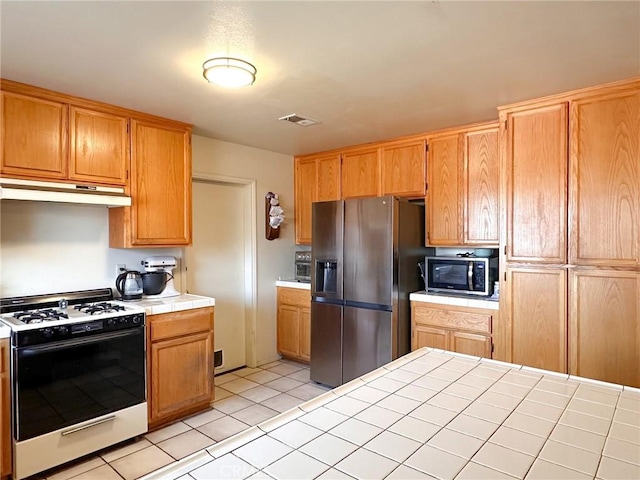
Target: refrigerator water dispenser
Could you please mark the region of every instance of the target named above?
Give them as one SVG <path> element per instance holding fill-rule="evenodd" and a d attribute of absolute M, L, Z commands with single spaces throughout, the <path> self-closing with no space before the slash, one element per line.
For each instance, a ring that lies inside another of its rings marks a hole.
<path fill-rule="evenodd" d="M 316 286 L 315 291 L 318 293 L 331 293 L 335 294 L 337 291 L 337 268 L 338 262 L 335 260 L 316 260 Z"/>

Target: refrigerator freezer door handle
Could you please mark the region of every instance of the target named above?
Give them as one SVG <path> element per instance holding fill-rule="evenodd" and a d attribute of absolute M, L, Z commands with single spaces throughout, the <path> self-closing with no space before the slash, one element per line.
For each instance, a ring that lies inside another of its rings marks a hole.
<path fill-rule="evenodd" d="M 391 312 L 393 308 L 391 305 L 362 302 L 352 301 L 348 300 L 344 302 L 344 305 L 349 307 L 366 309 L 371 310 L 375 310 Z"/>
<path fill-rule="evenodd" d="M 313 302 L 329 304 L 342 306 L 346 303 L 343 300 L 339 299 L 322 297 L 316 296 L 312 296 L 312 300 Z"/>

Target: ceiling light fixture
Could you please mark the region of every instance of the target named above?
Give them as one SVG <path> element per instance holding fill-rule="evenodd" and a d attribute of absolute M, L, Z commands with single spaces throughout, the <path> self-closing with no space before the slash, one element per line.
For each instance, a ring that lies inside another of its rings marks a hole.
<path fill-rule="evenodd" d="M 203 65 L 204 72 L 203 73 L 204 78 L 211 83 L 227 87 L 239 87 L 251 85 L 254 83 L 257 70 L 253 65 L 240 59 L 225 57 L 218 57 L 207 60 Z"/>

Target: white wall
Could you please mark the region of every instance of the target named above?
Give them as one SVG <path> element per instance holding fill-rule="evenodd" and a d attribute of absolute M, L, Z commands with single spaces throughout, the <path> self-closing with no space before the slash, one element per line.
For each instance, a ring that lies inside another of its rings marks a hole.
<path fill-rule="evenodd" d="M 293 160 L 290 156 L 193 135 L 192 142 L 194 176 L 198 173 L 255 180 L 257 191 L 257 288 L 257 363 L 261 364 L 277 359 L 276 342 L 276 291 L 275 282 L 279 277 L 292 278 L 294 271 L 295 234 L 293 219 L 294 208 L 293 187 Z M 265 239 L 265 218 L 264 197 L 269 190 L 278 194 L 286 219 L 281 228 L 280 238 L 270 241 Z"/>
<path fill-rule="evenodd" d="M 24 201 L 1 201 L 0 206 L 0 296 L 4 297 L 46 293 L 55 293 L 94 288 L 114 287 L 116 264 L 126 264 L 129 269 L 144 271 L 140 261 L 150 255 L 170 255 L 183 259 L 182 249 L 110 249 L 108 243 L 108 208 L 101 206 L 78 205 Z M 182 281 L 178 275 L 176 282 L 178 289 Z"/>

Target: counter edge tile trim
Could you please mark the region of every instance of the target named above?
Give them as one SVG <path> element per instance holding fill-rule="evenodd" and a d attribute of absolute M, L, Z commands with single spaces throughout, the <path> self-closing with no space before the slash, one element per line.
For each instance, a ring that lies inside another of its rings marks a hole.
<path fill-rule="evenodd" d="M 491 310 L 499 310 L 499 301 L 494 301 L 486 300 L 479 298 L 464 298 L 456 296 L 436 295 L 429 294 L 422 291 L 414 292 L 409 294 L 410 301 L 433 303 L 444 305 L 456 306 L 474 308 L 479 308 Z"/>
<path fill-rule="evenodd" d="M 276 282 L 276 286 L 279 287 L 293 288 L 298 289 L 307 290 L 311 291 L 311 284 L 309 283 L 302 282 L 298 282 L 294 280 L 277 280 Z"/>

